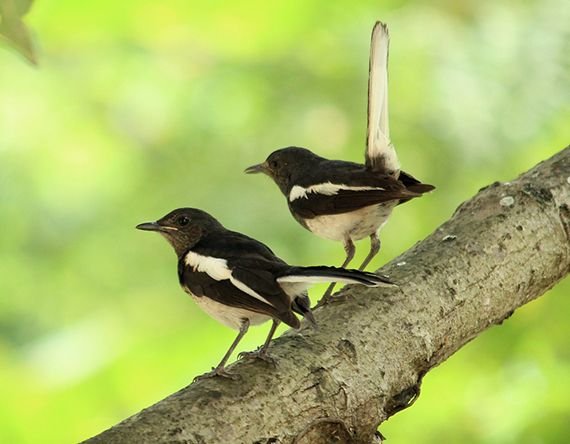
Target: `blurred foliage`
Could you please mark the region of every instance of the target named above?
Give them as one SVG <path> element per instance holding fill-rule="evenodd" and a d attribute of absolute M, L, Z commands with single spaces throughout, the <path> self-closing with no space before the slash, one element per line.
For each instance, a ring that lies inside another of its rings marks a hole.
<path fill-rule="evenodd" d="M 313 237 L 294 222 L 278 189 L 265 178 L 244 176 L 242 170 L 280 146 L 305 145 L 324 156 L 363 160 L 369 32 L 376 18 L 391 25 L 390 93 L 391 133 L 404 167 L 439 190 L 398 209 L 382 233 L 383 250 L 373 266 L 388 261 L 434 230 L 462 201 L 493 180 L 508 180 L 566 146 L 570 139 L 569 91 L 570 11 L 564 0 L 425 2 L 407 0 L 365 1 L 210 2 L 133 0 L 88 2 L 44 0 L 35 4 L 26 18 L 41 45 L 42 67 L 33 70 L 10 51 L 0 54 L 0 443 L 73 443 L 96 433 L 186 385 L 219 360 L 235 333 L 202 314 L 177 286 L 175 257 L 161 237 L 135 231 L 134 224 L 159 217 L 177 206 L 194 206 L 208 210 L 233 229 L 245 232 L 269 244 L 284 259 L 298 264 L 341 263 L 344 254 L 340 245 Z M 570 437 L 570 361 L 569 284 L 566 280 L 547 295 L 523 308 L 501 326 L 492 328 L 426 377 L 419 402 L 381 427 L 384 435 L 401 443 L 559 443 Z M 248 334 L 240 349 L 252 349 L 263 341 L 269 324 Z"/>
<path fill-rule="evenodd" d="M 32 63 L 36 64 L 36 57 L 29 31 L 26 27 L 22 20 L 23 16 L 27 14 L 32 4 L 33 0 L 0 0 L 0 42 L 4 41 L 13 47 Z"/>

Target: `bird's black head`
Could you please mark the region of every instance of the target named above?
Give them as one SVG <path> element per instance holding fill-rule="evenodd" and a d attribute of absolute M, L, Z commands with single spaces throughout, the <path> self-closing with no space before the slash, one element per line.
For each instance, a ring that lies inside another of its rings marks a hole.
<path fill-rule="evenodd" d="M 157 221 L 153 222 L 142 223 L 136 226 L 137 229 L 149 231 L 156 231 L 163 235 L 173 247 L 179 256 L 183 254 L 189 249 L 193 247 L 203 236 L 214 231 L 223 229 L 223 226 L 213 217 L 207 213 L 201 210 L 192 208 L 180 208 L 169 213 Z"/>
<path fill-rule="evenodd" d="M 315 163 L 323 159 L 307 149 L 298 147 L 287 147 L 275 151 L 269 155 L 265 162 L 248 167 L 244 172 L 249 174 L 254 173 L 262 173 L 266 174 L 274 180 L 284 194 L 288 193 L 294 179 L 296 175 L 303 175 L 305 171 L 309 171 L 314 167 Z"/>

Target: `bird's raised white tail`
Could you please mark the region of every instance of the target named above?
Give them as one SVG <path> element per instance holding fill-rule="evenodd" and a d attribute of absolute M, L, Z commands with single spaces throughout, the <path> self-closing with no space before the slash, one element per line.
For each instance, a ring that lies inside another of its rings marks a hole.
<path fill-rule="evenodd" d="M 389 35 L 387 26 L 378 20 L 372 30 L 369 69 L 368 102 L 368 123 L 366 156 L 366 165 L 373 170 L 398 177 L 400 170 L 399 162 L 394 147 L 390 141 L 388 113 L 388 69 Z"/>

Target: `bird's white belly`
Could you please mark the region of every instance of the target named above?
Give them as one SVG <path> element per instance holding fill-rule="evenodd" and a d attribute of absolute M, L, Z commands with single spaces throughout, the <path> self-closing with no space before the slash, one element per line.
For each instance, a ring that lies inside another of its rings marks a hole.
<path fill-rule="evenodd" d="M 306 224 L 311 231 L 322 238 L 338 241 L 342 241 L 348 237 L 353 240 L 359 240 L 369 236 L 379 230 L 386 222 L 395 205 L 395 203 L 368 206 L 352 212 L 331 215 L 324 215 L 305 220 Z"/>
<path fill-rule="evenodd" d="M 192 298 L 201 309 L 219 322 L 233 329 L 239 330 L 244 319 L 248 319 L 251 325 L 257 325 L 265 322 L 271 318 L 266 315 L 238 308 L 225 305 L 215 301 L 205 296 L 200 297 L 190 294 Z"/>

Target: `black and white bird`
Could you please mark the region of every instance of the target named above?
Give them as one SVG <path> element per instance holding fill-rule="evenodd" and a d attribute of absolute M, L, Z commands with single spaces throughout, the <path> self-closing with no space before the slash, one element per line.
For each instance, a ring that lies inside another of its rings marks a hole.
<path fill-rule="evenodd" d="M 359 268 L 363 271 L 380 249 L 380 241 L 377 233 L 384 226 L 394 207 L 434 189 L 434 186 L 422 183 L 409 174 L 401 170 L 395 150 L 390 140 L 388 120 L 388 74 L 387 70 L 389 39 L 388 29 L 384 23 L 377 22 L 372 31 L 369 76 L 367 148 L 365 152 L 365 164 L 323 158 L 304 148 L 294 147 L 283 148 L 271 153 L 265 162 L 246 168 L 245 173 L 264 173 L 273 179 L 285 196 L 291 213 L 301 225 L 318 236 L 343 243 L 347 257 L 341 267 L 346 267 L 354 257 L 355 251 L 354 241 L 369 237 L 371 241 L 370 251 Z M 332 291 L 333 283 L 324 294 L 325 302 Z"/>
<path fill-rule="evenodd" d="M 178 257 L 178 274 L 180 285 L 205 312 L 226 326 L 240 331 L 238 335 L 217 367 L 203 376 L 228 376 L 224 369 L 225 364 L 250 325 L 258 325 L 272 318 L 273 323 L 266 341 L 259 351 L 246 355 L 267 359 L 267 347 L 280 321 L 294 328 L 300 328 L 300 322 L 295 313 L 304 317 L 314 324 L 314 320 L 306 291 L 311 283 L 338 281 L 369 286 L 393 285 L 388 278 L 375 274 L 324 266 L 302 267 L 289 265 L 275 255 L 266 245 L 240 233 L 228 230 L 212 216 L 202 210 L 190 208 L 182 208 L 173 211 L 157 221 L 137 225 L 137 229 L 160 232 L 173 247 Z"/>

